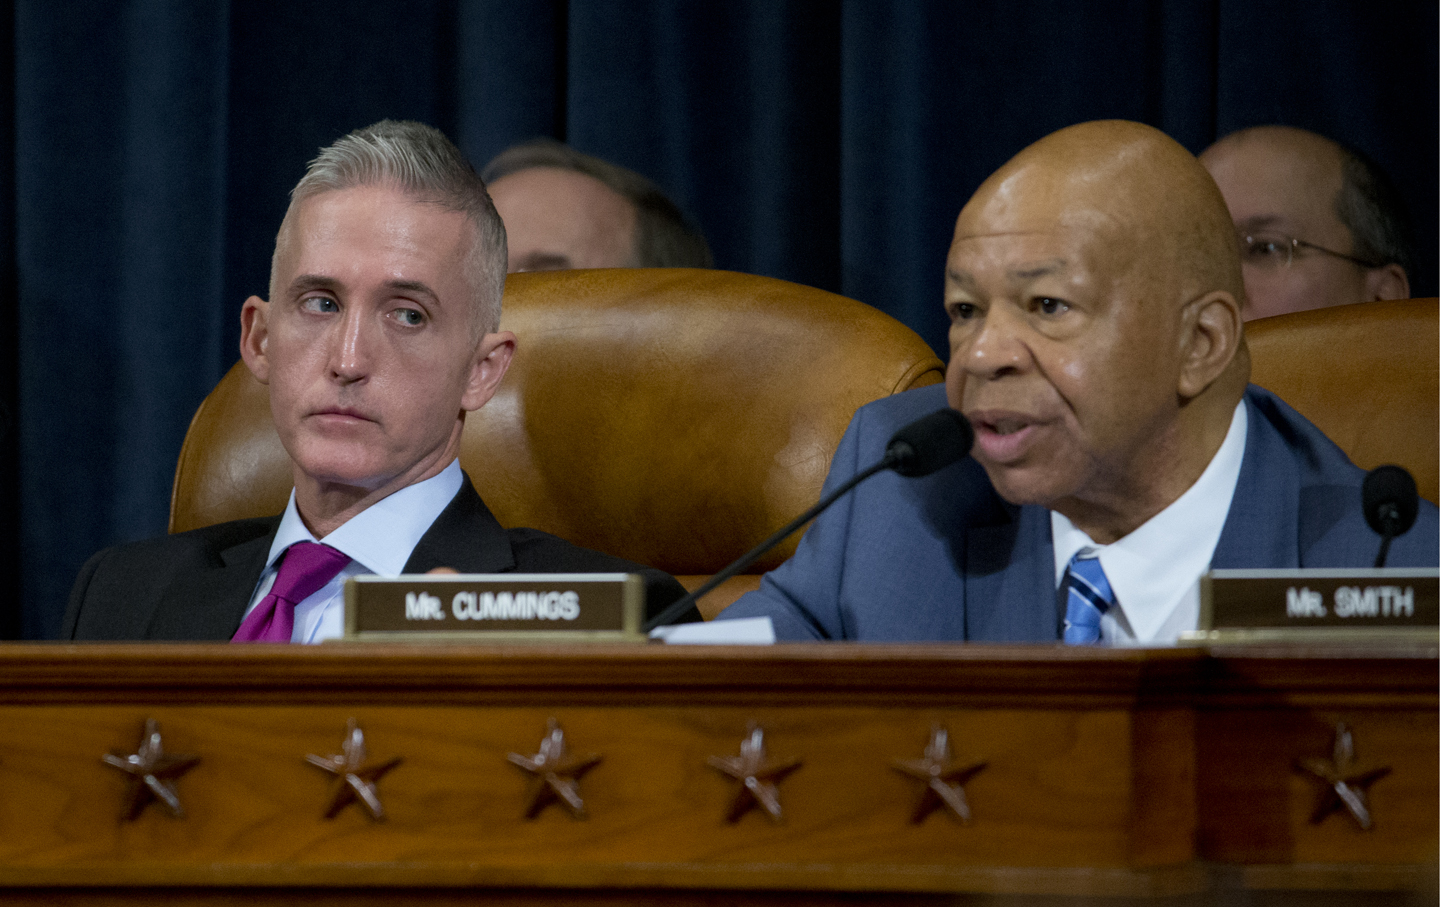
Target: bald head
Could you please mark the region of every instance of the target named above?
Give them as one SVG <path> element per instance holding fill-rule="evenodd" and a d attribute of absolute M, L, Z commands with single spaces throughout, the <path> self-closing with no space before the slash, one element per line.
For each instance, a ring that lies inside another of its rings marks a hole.
<path fill-rule="evenodd" d="M 1220 288 L 1240 297 L 1243 287 L 1233 227 L 1223 198 L 1212 179 L 1189 152 L 1164 133 L 1143 124 L 1126 121 L 1094 121 L 1059 130 L 1026 148 L 983 183 L 962 212 L 956 232 L 986 224 L 990 230 L 1009 219 L 1017 225 L 1064 224 L 1106 236 L 1117 259 L 1128 251 L 1134 264 L 1174 282 L 1182 295 Z"/>
<path fill-rule="evenodd" d="M 947 265 L 946 306 L 952 320 L 947 388 L 951 405 L 966 413 L 977 428 L 976 455 L 1002 496 L 1015 503 L 1040 504 L 1063 513 L 1100 543 L 1121 537 L 1170 504 L 1194 483 L 1221 444 L 1249 376 L 1239 312 L 1243 291 L 1237 243 L 1223 199 L 1205 171 L 1185 149 L 1152 127 L 1120 120 L 1070 126 L 1026 148 L 985 182 L 960 213 Z"/>
<path fill-rule="evenodd" d="M 1380 299 L 1408 298 L 1409 230 L 1403 205 L 1396 190 L 1373 162 L 1320 134 L 1285 126 L 1258 126 L 1230 134 L 1202 152 L 1200 159 L 1222 191 L 1239 235 L 1254 237 L 1245 258 L 1244 277 L 1248 300 L 1246 319 Z"/>

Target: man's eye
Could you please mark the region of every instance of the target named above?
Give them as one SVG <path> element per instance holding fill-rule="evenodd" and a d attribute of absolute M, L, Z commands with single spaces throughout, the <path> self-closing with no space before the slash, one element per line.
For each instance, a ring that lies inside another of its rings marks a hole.
<path fill-rule="evenodd" d="M 424 314 L 416 309 L 406 308 L 396 309 L 395 315 L 396 319 L 405 326 L 419 326 L 423 324 L 425 320 Z"/>
<path fill-rule="evenodd" d="M 948 308 L 949 315 L 952 322 L 968 320 L 974 317 L 977 313 L 977 308 L 974 304 L 968 303 L 953 303 Z"/>
<path fill-rule="evenodd" d="M 1267 261 L 1287 258 L 1289 252 L 1289 244 L 1279 238 L 1261 237 L 1250 237 L 1245 240 L 1244 249 L 1246 258 L 1258 261 Z"/>
<path fill-rule="evenodd" d="M 1036 300 L 1035 305 L 1038 310 L 1047 315 L 1054 315 L 1063 313 L 1069 310 L 1070 307 L 1068 303 L 1062 300 L 1048 297 L 1041 297 Z"/>
<path fill-rule="evenodd" d="M 316 313 L 332 313 L 338 311 L 338 304 L 332 299 L 328 297 L 309 297 L 301 301 L 301 307 L 304 311 Z"/>

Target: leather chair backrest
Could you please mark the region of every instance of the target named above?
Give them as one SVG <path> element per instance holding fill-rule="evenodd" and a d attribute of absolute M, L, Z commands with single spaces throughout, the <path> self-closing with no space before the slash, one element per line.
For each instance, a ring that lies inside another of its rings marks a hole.
<path fill-rule="evenodd" d="M 1440 301 L 1430 298 L 1333 307 L 1255 320 L 1245 325 L 1253 362 L 1252 382 L 1274 392 L 1317 425 L 1359 465 L 1367 469 L 1387 463 L 1401 464 L 1413 474 L 1422 497 L 1440 501 Z"/>
<path fill-rule="evenodd" d="M 502 525 L 540 528 L 580 544 L 683 575 L 712 574 L 816 501 L 836 443 L 856 408 L 873 399 L 943 380 L 943 364 L 914 332 L 878 310 L 835 294 L 774 279 L 719 271 L 679 269 L 628 269 L 519 274 L 507 279 L 502 326 L 518 336 L 516 357 L 495 398 L 467 418 L 460 460 Z M 200 406 L 185 439 L 172 492 L 171 532 L 283 510 L 292 483 L 291 465 L 272 426 L 266 389 L 238 362 Z M 793 551 L 794 540 L 751 568 L 761 572 L 780 563 Z"/>

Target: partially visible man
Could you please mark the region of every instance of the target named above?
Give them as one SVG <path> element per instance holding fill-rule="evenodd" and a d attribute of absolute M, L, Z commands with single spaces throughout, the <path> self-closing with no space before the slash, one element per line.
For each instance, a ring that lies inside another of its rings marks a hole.
<path fill-rule="evenodd" d="M 1410 298 L 1409 274 L 1413 266 L 1413 242 L 1403 200 L 1379 167 L 1359 153 L 1312 132 L 1285 126 L 1259 126 L 1232 133 L 1203 151 L 1199 158 L 1221 189 L 1241 240 L 1247 305 L 1242 314 L 1248 319 L 1325 307 L 1380 300 Z"/>
<path fill-rule="evenodd" d="M 1141 124 L 1110 120 L 1068 127 L 1024 150 L 980 186 L 958 217 L 944 275 L 951 351 L 945 387 L 922 388 L 859 409 L 833 459 L 827 491 L 881 458 L 894 430 L 948 403 L 971 419 L 976 433 L 974 456 L 918 480 L 882 472 L 813 522 L 792 558 L 719 616 L 729 618 L 769 615 L 780 639 L 1048 641 L 1120 644 L 1169 642 L 1198 624 L 1198 579 L 1208 568 L 1368 566 L 1380 544 L 1360 514 L 1362 471 L 1303 417 L 1268 392 L 1247 384 L 1250 367 L 1241 316 L 1245 294 L 1233 226 L 1217 187 L 1193 156 L 1164 134 Z M 1391 547 L 1392 564 L 1435 566 L 1440 548 L 1436 507 L 1424 502 L 1416 526 Z"/>
<path fill-rule="evenodd" d="M 418 123 L 384 121 L 344 137 L 320 153 L 296 187 L 276 240 L 268 301 L 252 296 L 242 308 L 241 358 L 268 389 L 278 435 L 292 460 L 295 485 L 286 511 L 278 517 L 233 522 L 101 551 L 84 566 L 73 589 L 62 632 L 73 639 L 171 639 L 310 642 L 343 635 L 343 582 L 360 573 L 391 575 L 449 567 L 464 572 L 641 572 L 647 579 L 648 610 L 655 611 L 684 593 L 674 578 L 530 529 L 503 530 L 482 502 L 457 460 L 466 413 L 488 402 L 508 368 L 517 341 L 498 328 L 506 248 L 505 232 L 482 183 L 460 152 L 438 131 Z"/>
<path fill-rule="evenodd" d="M 713 267 L 713 258 L 704 237 L 654 183 L 632 171 L 578 151 L 554 140 L 543 138 L 513 146 L 495 157 L 481 172 L 509 236 L 509 272 L 614 267 Z"/>

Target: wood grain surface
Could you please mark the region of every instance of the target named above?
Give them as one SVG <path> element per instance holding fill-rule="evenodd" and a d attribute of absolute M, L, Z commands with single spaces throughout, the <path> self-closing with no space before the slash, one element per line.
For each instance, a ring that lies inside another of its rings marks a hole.
<path fill-rule="evenodd" d="M 1014 646 L 784 646 L 769 648 L 276 646 L 0 646 L 0 897 L 123 903 L 138 892 L 165 892 L 201 903 L 241 889 L 274 903 L 315 902 L 322 891 L 423 892 L 508 892 L 522 901 L 548 891 L 592 899 L 617 890 L 657 897 L 861 892 L 880 900 L 898 893 L 1202 897 L 1222 884 L 1266 888 L 1416 889 L 1437 853 L 1437 659 L 1433 646 L 1390 649 L 1085 650 Z M 177 819 L 152 803 L 135 822 L 120 821 L 128 777 L 100 761 L 105 752 L 134 753 L 145 720 L 158 721 L 167 753 L 199 755 L 201 763 L 175 782 L 187 815 Z M 560 722 L 572 751 L 604 756 L 579 784 L 588 819 L 553 806 L 527 821 L 527 777 L 506 754 L 534 755 L 550 719 Z M 1329 756 L 1336 722 L 1353 729 L 1357 769 L 1391 768 L 1369 791 L 1375 826 L 1364 832 L 1344 813 L 1311 823 L 1323 786 L 1294 767 L 1299 758 Z M 347 719 L 358 721 L 372 759 L 404 758 L 378 785 L 388 819 L 376 823 L 354 805 L 325 820 L 331 779 L 303 757 L 339 753 Z M 762 725 L 770 756 L 804 763 L 779 785 L 785 820 L 775 824 L 758 811 L 725 821 L 738 783 L 706 764 L 709 756 L 734 756 L 749 726 Z M 972 822 L 937 811 L 919 825 L 909 821 L 922 787 L 892 767 L 894 760 L 920 758 L 934 725 L 947 728 L 955 760 L 987 763 L 965 786 Z"/>

